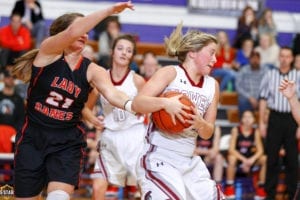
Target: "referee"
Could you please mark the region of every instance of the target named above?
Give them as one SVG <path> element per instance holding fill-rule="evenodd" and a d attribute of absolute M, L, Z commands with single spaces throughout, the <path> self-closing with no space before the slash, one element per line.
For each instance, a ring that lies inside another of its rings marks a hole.
<path fill-rule="evenodd" d="M 297 90 L 299 90 L 300 72 L 299 72 L 292 68 L 293 56 L 292 50 L 287 47 L 283 47 L 280 49 L 279 60 L 280 64 L 279 68 L 270 69 L 263 77 L 260 87 L 259 118 L 259 128 L 262 136 L 266 141 L 265 146 L 267 158 L 267 169 L 265 187 L 267 194 L 267 200 L 274 200 L 276 195 L 276 188 L 278 181 L 278 177 L 280 170 L 279 151 L 282 146 L 286 150 L 285 168 L 288 199 L 292 200 L 295 194 L 297 186 L 297 173 L 298 167 L 296 131 L 297 129 L 297 125 L 292 115 L 288 101 L 278 89 L 282 79 L 294 80 L 297 85 Z M 265 115 L 268 108 L 270 112 L 267 120 Z M 299 91 L 297 92 L 299 96 Z"/>

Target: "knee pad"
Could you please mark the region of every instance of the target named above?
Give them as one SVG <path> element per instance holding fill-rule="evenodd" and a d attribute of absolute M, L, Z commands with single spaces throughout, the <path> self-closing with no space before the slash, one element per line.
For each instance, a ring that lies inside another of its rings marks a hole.
<path fill-rule="evenodd" d="M 70 200 L 70 195 L 66 192 L 62 190 L 55 190 L 49 193 L 48 194 L 46 200 Z"/>

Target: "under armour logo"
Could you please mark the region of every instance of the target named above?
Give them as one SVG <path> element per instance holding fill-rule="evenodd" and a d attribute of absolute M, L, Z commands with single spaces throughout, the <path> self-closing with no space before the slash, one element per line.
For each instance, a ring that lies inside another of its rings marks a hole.
<path fill-rule="evenodd" d="M 156 164 L 158 168 L 160 165 L 163 166 L 165 164 L 162 162 L 157 162 Z"/>
<path fill-rule="evenodd" d="M 180 82 L 186 84 L 187 84 L 186 80 L 180 79 Z"/>
<path fill-rule="evenodd" d="M 152 191 L 148 191 L 145 195 L 144 199 L 147 200 L 152 200 L 152 196 L 151 195 Z"/>

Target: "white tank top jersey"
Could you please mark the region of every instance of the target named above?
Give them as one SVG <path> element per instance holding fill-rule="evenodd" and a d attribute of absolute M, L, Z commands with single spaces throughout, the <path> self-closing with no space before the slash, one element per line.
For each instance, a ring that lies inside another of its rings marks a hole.
<path fill-rule="evenodd" d="M 164 92 L 169 91 L 177 91 L 187 95 L 198 109 L 201 116 L 203 116 L 212 102 L 214 97 L 215 91 L 215 79 L 209 76 L 203 76 L 201 81 L 196 85 L 190 78 L 184 68 L 180 66 L 174 66 L 177 74 L 174 80 L 165 88 Z M 176 135 L 163 133 L 156 129 L 155 131 L 147 133 L 148 135 L 147 137 L 150 143 L 163 148 L 171 150 L 176 151 L 180 154 L 186 156 L 192 156 L 195 148 L 195 144 L 197 135 L 198 135 L 196 131 L 186 131 Z M 147 129 L 151 131 L 151 128 Z"/>
<path fill-rule="evenodd" d="M 144 117 L 140 116 L 136 116 L 133 114 L 129 112 L 122 109 L 120 109 L 111 105 L 102 95 L 100 99 L 103 110 L 104 117 L 105 128 L 110 130 L 115 131 L 127 129 L 133 126 L 133 125 L 143 123 L 144 119 Z M 124 92 L 128 95 L 130 99 L 132 99 L 137 95 L 138 91 L 134 83 L 133 76 L 135 72 L 134 71 L 130 71 L 127 75 L 127 76 L 119 85 L 115 85 L 115 87 L 119 90 Z"/>

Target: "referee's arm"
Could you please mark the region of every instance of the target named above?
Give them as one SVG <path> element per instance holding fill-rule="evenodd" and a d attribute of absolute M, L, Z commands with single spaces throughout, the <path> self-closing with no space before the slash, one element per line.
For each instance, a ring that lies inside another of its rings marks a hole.
<path fill-rule="evenodd" d="M 267 103 L 266 99 L 260 99 L 259 102 L 259 130 L 262 137 L 265 138 L 266 134 L 267 126 Z"/>

